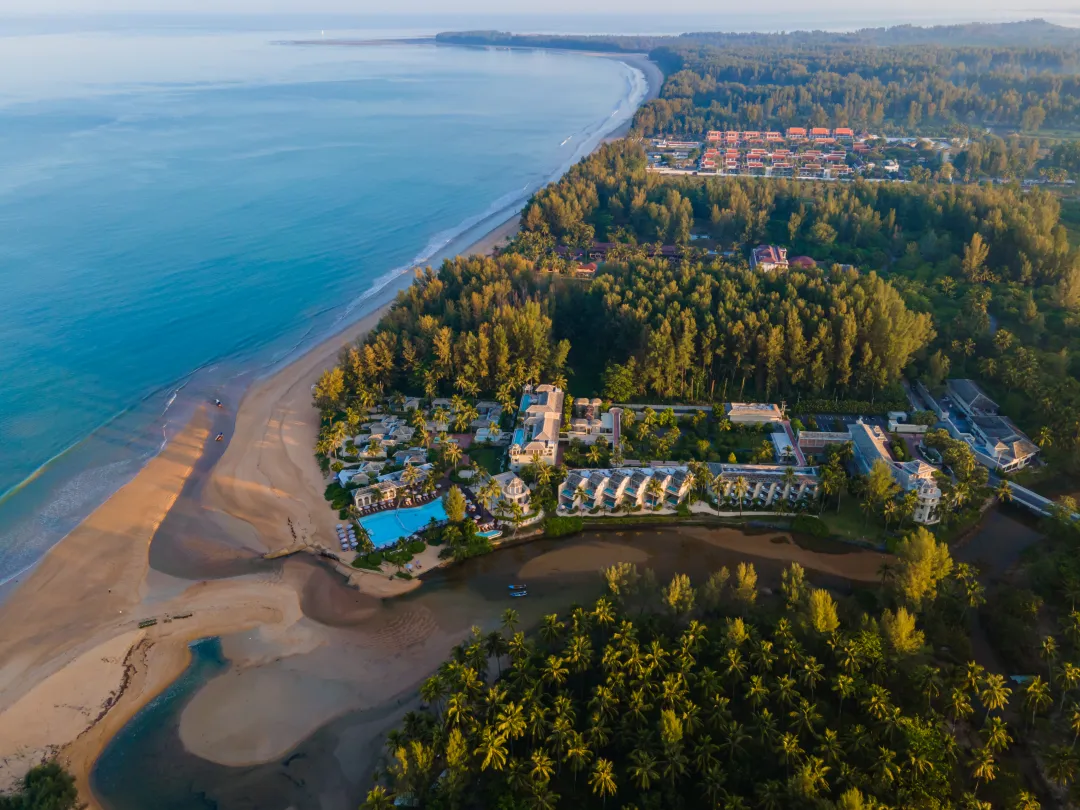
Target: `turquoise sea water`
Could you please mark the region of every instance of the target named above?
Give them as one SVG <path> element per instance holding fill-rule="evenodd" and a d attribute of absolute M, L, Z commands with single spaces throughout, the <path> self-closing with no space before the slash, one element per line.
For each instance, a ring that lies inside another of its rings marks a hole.
<path fill-rule="evenodd" d="M 110 30 L 33 31 L 4 37 L 0 53 L 0 489 L 0 583 L 18 574 L 149 458 L 197 405 L 222 392 L 235 393 L 254 374 L 342 326 L 411 268 L 459 248 L 522 204 L 530 193 L 576 160 L 630 114 L 645 88 L 641 74 L 614 60 L 571 55 L 396 45 L 345 48 L 284 45 L 320 32 L 177 29 L 150 31 L 121 27 Z"/>

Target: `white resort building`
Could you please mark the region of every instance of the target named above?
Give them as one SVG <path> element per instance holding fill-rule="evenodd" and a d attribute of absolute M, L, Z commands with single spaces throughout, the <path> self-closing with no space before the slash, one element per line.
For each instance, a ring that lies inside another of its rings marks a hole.
<path fill-rule="evenodd" d="M 913 519 L 917 523 L 931 525 L 940 522 L 940 505 L 942 494 L 934 479 L 935 468 L 920 460 L 898 462 L 893 459 L 889 450 L 887 436 L 880 427 L 865 424 L 861 419 L 849 426 L 851 439 L 853 443 L 856 466 L 862 474 L 868 474 L 877 460 L 887 464 L 895 482 L 906 492 L 915 492 L 918 498 Z"/>
<path fill-rule="evenodd" d="M 601 413 L 602 402 L 599 398 L 583 399 L 574 402 L 575 416 L 571 418 L 567 431 L 567 439 L 578 440 L 588 445 L 594 444 L 603 438 L 611 448 L 618 446 L 621 439 L 621 420 L 622 408 L 614 407 L 607 412 Z"/>
<path fill-rule="evenodd" d="M 513 472 L 509 471 L 492 476 L 500 488 L 499 504 L 507 506 L 514 503 L 518 504 L 523 510 L 529 511 L 530 492 L 524 481 Z"/>
<path fill-rule="evenodd" d="M 782 499 L 790 505 L 801 501 L 810 501 L 817 497 L 819 485 L 817 469 L 813 467 L 796 467 L 785 465 L 764 465 L 708 463 L 712 480 L 708 488 L 713 496 L 730 502 L 737 500 L 740 480 L 745 481 L 745 491 L 742 498 L 743 507 L 774 507 Z"/>
<path fill-rule="evenodd" d="M 373 485 L 356 490 L 353 495 L 354 505 L 358 508 L 364 508 L 393 500 L 397 496 L 400 486 L 394 481 L 380 481 Z"/>
<path fill-rule="evenodd" d="M 688 497 L 693 485 L 693 476 L 687 467 L 662 467 L 571 470 L 559 489 L 559 510 L 563 512 L 598 509 L 614 511 L 619 509 L 664 507 L 674 508 Z"/>
<path fill-rule="evenodd" d="M 783 421 L 783 413 L 778 405 L 767 403 L 747 403 L 731 402 L 725 404 L 725 417 L 734 424 L 756 424 L 779 423 Z"/>
<path fill-rule="evenodd" d="M 526 385 L 519 412 L 522 422 L 514 431 L 509 451 L 510 468 L 515 471 L 535 460 L 553 467 L 556 462 L 564 397 L 563 391 L 556 386 L 545 384 L 534 387 Z"/>

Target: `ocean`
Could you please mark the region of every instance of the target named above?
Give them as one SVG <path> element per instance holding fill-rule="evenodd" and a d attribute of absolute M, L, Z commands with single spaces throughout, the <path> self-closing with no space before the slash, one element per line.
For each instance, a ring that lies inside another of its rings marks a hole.
<path fill-rule="evenodd" d="M 6 27 L 0 38 L 0 507 L 0 584 L 13 580 L 145 463 L 200 405 L 223 392 L 237 395 L 245 383 L 359 316 L 414 268 L 453 253 L 520 208 L 533 191 L 563 171 L 630 116 L 646 89 L 642 73 L 612 59 L 560 54 L 405 45 L 362 47 L 296 46 L 289 40 L 319 38 L 324 31 L 234 24 L 203 26 L 82 25 L 66 22 Z M 362 39 L 418 33 L 416 31 L 327 30 L 324 35 Z"/>

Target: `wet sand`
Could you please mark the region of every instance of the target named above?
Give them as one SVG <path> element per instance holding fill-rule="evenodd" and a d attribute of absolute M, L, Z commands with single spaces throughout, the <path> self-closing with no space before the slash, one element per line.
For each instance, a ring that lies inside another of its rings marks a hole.
<path fill-rule="evenodd" d="M 687 527 L 590 533 L 561 540 L 543 540 L 507 547 L 487 556 L 426 575 L 423 588 L 395 600 L 380 600 L 342 589 L 336 576 L 310 562 L 283 571 L 283 578 L 297 577 L 302 614 L 293 623 L 277 622 L 222 636 L 222 649 L 229 662 L 225 671 L 210 680 L 170 717 L 168 727 L 152 730 L 151 740 L 122 752 L 131 773 L 151 777 L 164 807 L 191 808 L 182 799 L 191 790 L 225 808 L 353 808 L 362 799 L 368 773 L 378 764 L 380 736 L 416 703 L 416 688 L 475 623 L 487 630 L 497 627 L 503 610 L 511 606 L 520 611 L 524 628 L 537 625 L 542 615 L 595 599 L 604 589 L 600 569 L 626 559 L 651 568 L 663 579 L 687 571 L 699 585 L 711 571 L 746 560 L 755 562 L 762 587 L 776 587 L 787 556 L 798 556 L 815 582 L 846 590 L 851 585 L 836 573 L 850 569 L 857 578 L 874 577 L 884 555 L 843 547 L 816 552 L 801 547 L 780 531 L 748 536 L 737 530 Z M 527 580 L 531 598 L 512 601 L 507 598 L 506 582 Z M 137 799 L 122 792 L 106 797 L 117 810 L 139 807 Z"/>

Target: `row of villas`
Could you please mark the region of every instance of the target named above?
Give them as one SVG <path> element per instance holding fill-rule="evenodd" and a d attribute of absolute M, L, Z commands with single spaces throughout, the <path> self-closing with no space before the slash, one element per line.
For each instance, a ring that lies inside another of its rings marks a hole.
<path fill-rule="evenodd" d="M 635 506 L 640 508 L 675 507 L 687 498 L 693 486 L 694 478 L 686 466 L 572 470 L 559 488 L 559 510 L 572 511 L 579 508 L 588 509 L 598 508 L 610 511 Z"/>
<path fill-rule="evenodd" d="M 694 475 L 687 466 L 674 465 L 653 467 L 571 470 L 559 488 L 559 510 L 563 512 L 598 509 L 610 512 L 631 508 L 675 508 L 689 497 L 694 485 Z M 739 489 L 744 487 L 742 501 L 743 507 L 775 508 L 782 502 L 789 506 L 816 498 L 819 491 L 819 478 L 817 468 L 779 465 L 706 464 L 711 476 L 706 488 L 713 496 L 731 502 L 737 499 Z"/>
<path fill-rule="evenodd" d="M 813 141 L 823 143 L 834 143 L 840 141 L 854 141 L 855 135 L 851 128 L 841 127 L 833 129 L 817 127 L 813 128 L 789 127 L 785 132 L 777 131 L 708 131 L 706 141 L 710 143 L 738 144 L 743 143 L 780 143 L 786 141 Z"/>
<path fill-rule="evenodd" d="M 714 172 L 724 174 L 745 174 L 767 176 L 787 176 L 833 178 L 850 176 L 854 171 L 847 163 L 847 153 L 841 149 L 826 151 L 815 149 L 796 151 L 789 149 L 774 149 L 753 148 L 746 150 L 730 147 L 722 153 L 719 149 L 711 148 L 706 150 L 700 160 L 699 167 L 702 172 Z"/>

